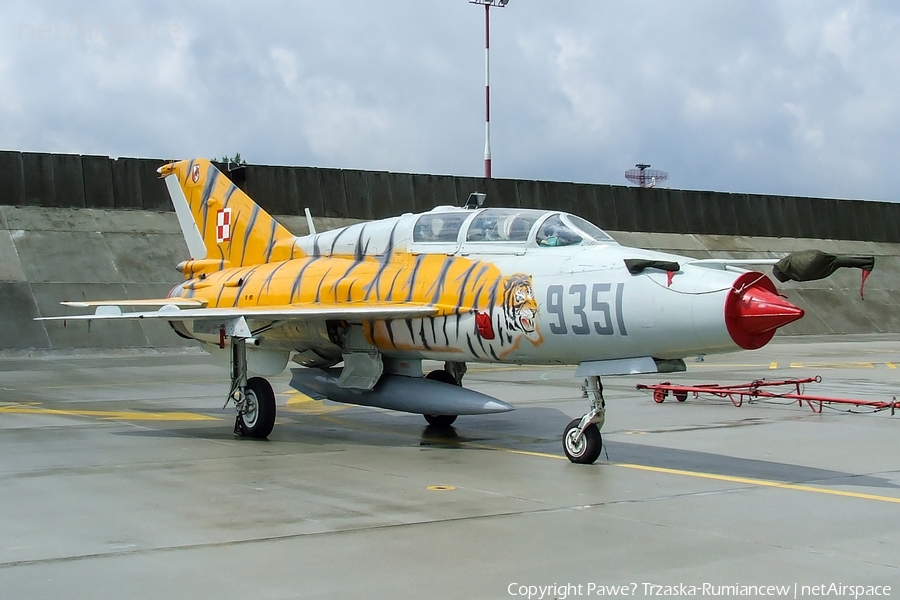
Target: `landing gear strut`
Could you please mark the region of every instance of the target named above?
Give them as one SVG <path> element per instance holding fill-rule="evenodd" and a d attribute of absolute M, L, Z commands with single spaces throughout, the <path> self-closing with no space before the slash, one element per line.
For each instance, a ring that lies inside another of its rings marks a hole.
<path fill-rule="evenodd" d="M 453 385 L 461 386 L 463 377 L 467 370 L 465 362 L 456 362 L 446 361 L 443 369 L 432 371 L 425 378 Z M 423 415 L 429 426 L 441 428 L 448 427 L 454 423 L 458 415 Z"/>
<path fill-rule="evenodd" d="M 266 379 L 259 377 L 248 378 L 246 343 L 244 338 L 231 337 L 231 358 L 232 376 L 231 389 L 226 404 L 233 401 L 237 412 L 234 429 L 235 434 L 252 438 L 263 439 L 268 437 L 274 427 L 276 408 L 274 391 Z"/>
<path fill-rule="evenodd" d="M 572 420 L 565 429 L 563 437 L 563 450 L 571 462 L 579 464 L 593 464 L 599 456 L 603 446 L 600 430 L 605 420 L 605 402 L 602 392 L 602 384 L 599 376 L 590 376 L 585 379 L 582 389 L 585 397 L 591 400 L 591 410 L 581 418 Z"/>

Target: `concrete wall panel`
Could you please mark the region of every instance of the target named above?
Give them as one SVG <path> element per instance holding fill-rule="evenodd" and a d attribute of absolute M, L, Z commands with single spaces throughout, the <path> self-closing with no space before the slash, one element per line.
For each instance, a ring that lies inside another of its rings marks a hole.
<path fill-rule="evenodd" d="M 738 230 L 741 235 L 753 235 L 755 231 L 766 231 L 771 232 L 771 228 L 766 209 L 765 201 L 764 197 L 758 197 L 751 200 L 746 194 L 730 194 L 731 204 L 734 211 Z"/>
<path fill-rule="evenodd" d="M 797 218 L 795 224 L 795 236 L 804 238 L 825 237 L 823 236 L 816 236 L 816 232 L 818 228 L 822 227 L 821 219 L 817 213 L 812 207 L 808 199 L 800 198 L 785 200 L 789 201 L 793 200 L 793 204 L 797 211 Z"/>
<path fill-rule="evenodd" d="M 450 176 L 439 175 L 441 176 L 434 176 L 433 180 L 435 200 L 437 205 L 446 205 L 459 206 L 463 205 L 468 196 L 461 198 L 458 195 L 455 178 Z M 511 184 L 514 192 L 514 181 Z"/>
<path fill-rule="evenodd" d="M 157 171 L 166 162 L 159 160 L 141 159 L 137 161 L 141 185 L 141 208 L 145 210 L 160 211 L 164 211 L 173 210 L 171 202 L 165 182 Z"/>
<path fill-rule="evenodd" d="M 10 231 L 4 229 L 0 231 L 0 282 L 25 282 L 26 278 L 21 266 L 21 263 Z"/>
<path fill-rule="evenodd" d="M 33 320 L 38 314 L 38 310 L 33 298 L 31 286 L 24 282 L 0 282 L 0 327 L 3 333 L 0 337 L 0 350 L 21 350 L 34 348 L 41 349 L 50 349 L 50 340 L 42 323 Z"/>
<path fill-rule="evenodd" d="M 771 228 L 774 236 L 787 237 L 797 237 L 799 234 L 797 224 L 799 217 L 797 210 L 796 204 L 790 201 L 790 199 L 778 196 L 771 196 L 770 213 L 767 217 L 771 224 Z"/>
<path fill-rule="evenodd" d="M 577 193 L 575 183 L 558 182 L 549 185 L 545 187 L 548 205 L 553 209 L 578 214 Z"/>
<path fill-rule="evenodd" d="M 0 151 L 0 204 L 5 205 L 25 205 L 24 176 L 22 153 L 13 151 Z"/>
<path fill-rule="evenodd" d="M 487 197 L 485 206 L 492 207 L 519 207 L 518 190 L 515 180 L 507 179 L 492 179 L 486 180 L 481 180 L 482 190 L 487 193 Z M 459 199 L 457 206 L 463 205 L 467 199 L 468 195 Z"/>
<path fill-rule="evenodd" d="M 597 223 L 602 229 L 614 229 L 618 228 L 618 218 L 615 208 L 615 201 L 611 186 L 603 185 L 591 186 L 594 190 L 596 203 L 598 208 L 598 218 L 603 222 Z"/>
<path fill-rule="evenodd" d="M 896 204 L 880 203 L 873 203 L 873 209 L 875 214 L 879 216 L 879 221 L 883 228 L 884 236 L 882 239 L 884 241 L 895 240 L 900 236 L 900 230 L 898 230 L 898 219 L 900 219 L 900 214 L 896 209 Z"/>
<path fill-rule="evenodd" d="M 690 225 L 685 204 L 684 193 L 680 190 L 675 189 L 665 190 L 667 213 L 669 227 L 664 231 L 690 231 Z"/>
<path fill-rule="evenodd" d="M 143 208 L 141 189 L 141 181 L 140 164 L 137 159 L 125 158 L 119 158 L 111 163 L 115 209 L 139 209 Z"/>
<path fill-rule="evenodd" d="M 23 153 L 22 157 L 24 181 L 24 204 L 32 206 L 57 206 L 56 195 L 56 189 L 53 174 L 53 162 L 52 155 L 44 153 Z"/>
<path fill-rule="evenodd" d="M 820 199 L 811 208 L 817 213 L 816 236 L 827 239 L 840 239 L 842 226 L 840 221 L 838 201 L 834 199 Z"/>
<path fill-rule="evenodd" d="M 100 156 L 82 156 L 81 162 L 82 166 L 84 187 L 85 206 L 89 208 L 115 208 L 115 203 L 111 161 L 108 157 Z M 170 206 L 169 210 L 173 210 Z"/>
<path fill-rule="evenodd" d="M 392 200 L 391 181 L 388 173 L 384 172 L 367 172 L 366 176 L 372 207 L 374 218 L 379 219 L 393 216 L 392 208 L 393 204 Z"/>
<path fill-rule="evenodd" d="M 428 175 L 412 174 L 410 178 L 413 192 L 414 212 L 424 212 L 430 210 L 439 204 L 435 198 L 433 182 L 433 178 Z"/>
<path fill-rule="evenodd" d="M 101 233 L 96 232 L 36 231 L 25 231 L 19 236 L 13 238 L 22 264 L 22 269 L 27 279 L 32 282 L 97 283 L 112 283 L 120 280 L 112 260 L 112 256 Z"/>
<path fill-rule="evenodd" d="M 54 198 L 55 202 L 54 206 L 62 207 L 85 208 L 85 188 L 84 184 L 82 160 L 80 155 L 60 154 L 52 154 L 52 168 L 55 191 Z"/>
<path fill-rule="evenodd" d="M 721 214 L 721 229 L 720 233 L 726 235 L 740 235 L 737 216 L 735 210 L 732 194 L 716 192 L 711 192 L 710 197 L 714 207 Z"/>
<path fill-rule="evenodd" d="M 338 169 L 318 169 L 321 184 L 324 209 L 324 216 L 329 217 L 343 217 L 349 214 L 348 203 L 345 194 L 345 188 L 342 171 Z"/>
<path fill-rule="evenodd" d="M 83 212 L 91 217 L 89 222 L 94 222 L 95 228 L 91 231 L 98 231 L 106 233 L 135 233 L 139 234 L 156 233 L 175 235 L 182 239 L 181 230 L 174 211 L 161 212 L 140 210 L 130 211 L 91 209 Z"/>
<path fill-rule="evenodd" d="M 516 183 L 516 197 L 518 201 L 518 206 L 522 208 L 537 208 L 539 203 L 540 193 L 536 188 L 536 182 L 527 180 L 518 180 Z M 489 206 L 495 206 L 489 196 L 487 202 Z"/>
<path fill-rule="evenodd" d="M 170 288 L 185 278 L 175 268 L 178 263 L 191 257 L 181 235 L 146 233 L 117 233 L 107 232 L 102 235 L 111 254 L 114 265 L 122 281 L 168 284 Z"/>
<path fill-rule="evenodd" d="M 323 216 L 325 211 L 323 194 L 321 188 L 321 182 L 316 169 L 303 169 L 281 168 L 270 171 L 269 176 L 271 177 L 270 186 L 274 195 L 268 198 L 265 205 L 260 204 L 269 214 L 296 215 L 304 214 L 304 209 L 309 208 L 312 214 L 318 216 Z M 245 182 L 250 172 L 247 168 L 248 174 L 244 176 Z"/>
<path fill-rule="evenodd" d="M 802 306 L 813 310 L 818 317 L 823 320 L 831 332 L 845 334 L 854 333 L 877 332 L 882 331 L 866 311 L 866 307 L 861 305 L 858 295 L 854 298 L 851 292 L 839 290 L 825 290 L 805 289 L 796 291 L 798 297 L 802 299 Z"/>
<path fill-rule="evenodd" d="M 646 213 L 643 217 L 648 224 L 648 230 L 655 232 L 665 232 L 673 230 L 673 217 L 671 207 L 669 203 L 668 190 L 662 189 L 652 189 L 644 191 L 650 192 L 644 195 L 645 208 Z"/>
<path fill-rule="evenodd" d="M 390 173 L 389 177 L 391 189 L 391 207 L 393 216 L 416 211 L 416 207 L 412 183 L 411 175 L 398 173 Z"/>
<path fill-rule="evenodd" d="M 600 221 L 609 220 L 600 215 L 602 212 L 597 200 L 596 187 L 584 184 L 577 184 L 575 187 L 575 199 L 573 213 L 603 228 L 604 228 Z M 609 205 L 602 207 L 605 209 L 609 208 Z"/>
<path fill-rule="evenodd" d="M 838 200 L 837 205 L 838 217 L 840 221 L 841 225 L 839 229 L 840 235 L 840 239 L 862 239 L 868 228 L 867 224 L 863 226 L 859 215 L 855 208 L 855 203 L 845 200 Z"/>
<path fill-rule="evenodd" d="M 636 205 L 636 189 L 624 187 L 617 187 L 612 190 L 615 209 L 617 217 L 616 229 L 627 231 L 639 231 L 637 225 L 638 221 L 637 216 L 638 208 Z"/>
<path fill-rule="evenodd" d="M 376 219 L 376 214 L 371 196 L 369 190 L 366 172 L 357 170 L 343 170 L 344 193 L 347 204 L 347 214 L 359 215 L 360 218 L 367 219 Z"/>
<path fill-rule="evenodd" d="M 768 231 L 767 236 L 775 237 L 779 235 L 779 232 L 785 231 L 785 222 L 786 218 L 782 210 L 783 205 L 777 196 L 765 196 L 762 203 L 759 208 L 762 212 L 761 218 L 765 224 L 764 231 Z M 751 195 L 750 199 L 752 203 L 756 197 Z"/>
<path fill-rule="evenodd" d="M 99 226 L 92 212 L 87 210 L 57 209 L 46 207 L 38 207 L 22 206 L 20 207 L 0 207 L 0 212 L 3 216 L 4 222 L 10 231 L 20 230 L 24 232 L 44 231 L 85 232 L 99 232 Z M 18 239 L 17 235 L 14 239 Z"/>
<path fill-rule="evenodd" d="M 245 169 L 246 173 L 244 177 L 244 191 L 251 199 L 263 208 L 277 204 L 276 198 L 289 190 L 282 189 L 276 189 L 276 167 L 264 166 L 253 166 L 255 167 Z"/>
<path fill-rule="evenodd" d="M 859 209 L 867 215 L 869 224 L 867 239 L 875 241 L 887 241 L 885 225 L 883 221 L 883 213 L 880 206 L 876 203 L 867 203 Z"/>

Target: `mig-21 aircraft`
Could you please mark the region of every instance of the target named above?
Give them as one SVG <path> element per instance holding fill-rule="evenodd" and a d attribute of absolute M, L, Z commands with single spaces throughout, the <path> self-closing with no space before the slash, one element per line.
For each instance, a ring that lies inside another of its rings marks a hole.
<path fill-rule="evenodd" d="M 265 377 L 280 374 L 292 359 L 292 387 L 315 398 L 422 414 L 430 425 L 450 426 L 458 415 L 490 414 L 514 409 L 504 401 L 461 387 L 467 362 L 530 365 L 576 365 L 591 406 L 583 417 L 572 420 L 563 433 L 563 450 L 573 463 L 593 463 L 600 455 L 605 409 L 601 376 L 684 369 L 683 357 L 760 348 L 771 340 L 777 329 L 802 317 L 804 312 L 779 295 L 767 275 L 742 268 L 751 264 L 774 264 L 776 260 L 699 259 L 621 246 L 593 223 L 560 211 L 482 207 L 484 194 L 472 194 L 465 207 L 440 206 L 422 214 L 409 214 L 317 233 L 307 210 L 311 234 L 295 238 L 204 158 L 167 164 L 159 169 L 172 200 L 191 258 L 177 265 L 186 278 L 163 299 L 62 303 L 68 306 L 95 308 L 94 313 L 43 318 L 63 320 L 163 319 L 178 335 L 203 342 L 212 352 L 229 353 L 232 383 L 227 399 L 236 406 L 236 434 L 265 439 L 273 429 L 276 411 L 275 394 Z M 871 258 L 799 253 L 777 263 L 776 276 L 801 280 L 826 276 L 842 265 L 871 270 Z M 423 359 L 443 361 L 445 368 L 423 375 Z"/>

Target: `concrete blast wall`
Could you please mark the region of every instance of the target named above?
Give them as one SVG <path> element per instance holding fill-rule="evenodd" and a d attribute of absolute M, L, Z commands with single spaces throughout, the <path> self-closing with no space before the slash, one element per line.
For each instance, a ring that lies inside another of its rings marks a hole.
<path fill-rule="evenodd" d="M 428 210 L 439 204 L 460 205 L 472 191 L 487 192 L 489 205 L 553 209 L 576 213 L 608 230 L 868 241 L 900 243 L 900 204 L 881 202 L 721 193 L 715 192 L 540 181 L 478 178 L 317 168 L 249 165 L 230 173 L 235 182 L 272 215 L 299 215 L 307 206 L 316 217 L 373 219 Z M 30 153 L 0 151 L 0 205 L 77 208 L 173 210 L 155 170 L 167 160 Z"/>

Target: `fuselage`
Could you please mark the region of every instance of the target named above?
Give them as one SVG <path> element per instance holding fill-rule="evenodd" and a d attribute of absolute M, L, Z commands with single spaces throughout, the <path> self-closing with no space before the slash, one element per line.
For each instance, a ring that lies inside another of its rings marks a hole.
<path fill-rule="evenodd" d="M 764 276 L 735 268 L 691 265 L 692 258 L 622 246 L 590 223 L 562 212 L 495 208 L 475 210 L 440 207 L 429 212 L 367 222 L 296 239 L 290 260 L 204 273 L 176 287 L 170 295 L 204 300 L 209 307 L 236 307 L 332 304 L 410 303 L 434 306 L 437 314 L 427 318 L 363 323 L 366 340 L 385 356 L 395 358 L 535 364 L 566 364 L 644 356 L 666 359 L 758 347 L 768 341 L 774 331 L 741 330 L 748 309 L 740 307 L 748 288 L 772 286 Z M 261 348 L 276 352 L 314 352 L 324 363 L 340 361 L 342 349 L 328 323 L 288 322 L 251 322 Z M 219 335 L 194 329 L 188 321 L 179 332 L 211 344 L 219 343 Z M 650 266 L 634 272 L 625 267 L 626 259 L 647 261 Z"/>

